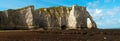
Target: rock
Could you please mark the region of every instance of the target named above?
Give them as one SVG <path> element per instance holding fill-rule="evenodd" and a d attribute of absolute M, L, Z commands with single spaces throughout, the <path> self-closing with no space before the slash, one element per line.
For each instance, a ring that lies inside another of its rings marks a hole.
<path fill-rule="evenodd" d="M 0 11 L 0 29 L 3 29 L 7 27 L 8 25 L 9 20 L 8 19 L 8 15 L 7 11 Z"/>
<path fill-rule="evenodd" d="M 50 15 L 46 15 L 44 12 L 44 9 L 38 9 L 40 10 L 36 10 L 33 15 L 34 19 L 34 24 L 35 28 L 44 28 L 45 30 L 45 28 L 50 26 L 49 21 L 48 22 Z"/>
<path fill-rule="evenodd" d="M 86 8 L 81 6 L 82 7 L 80 7 L 76 5 L 75 4 L 72 8 L 73 11 L 74 9 L 74 12 L 73 12 L 76 19 L 76 21 L 77 23 L 74 23 L 74 25 L 76 24 L 76 29 L 83 29 L 90 28 L 88 29 L 93 28 L 97 28 L 96 24 L 93 20 L 89 13 L 88 12 L 87 10 L 86 12 Z M 90 23 L 87 23 L 87 19 L 89 19 Z M 69 20 L 68 19 L 68 21 L 69 21 Z M 73 20 L 73 22 L 74 22 L 74 21 Z M 90 25 L 87 25 L 88 24 Z M 75 28 L 74 27 L 74 29 L 75 29 Z M 72 25 L 73 25 L 73 24 L 72 24 Z"/>
<path fill-rule="evenodd" d="M 13 18 L 16 19 L 17 24 L 16 22 L 16 28 L 19 29 L 29 29 L 27 28 L 32 29 L 33 27 L 33 15 L 34 7 L 33 6 L 29 6 L 24 8 L 18 9 L 13 13 L 13 14 L 17 15 Z"/>
<path fill-rule="evenodd" d="M 70 29 L 86 29 L 97 28 L 96 24 L 93 20 L 92 18 L 88 12 L 85 7 L 75 5 L 72 7 L 66 7 L 62 6 L 56 7 L 44 8 L 40 8 L 36 10 L 34 10 L 34 6 L 29 6 L 27 7 L 14 10 L 10 9 L 11 10 L 1 11 L 0 12 L 0 29 L 37 29 L 42 28 L 46 30 L 49 29 L 47 30 L 52 29 L 63 29 L 61 30 Z M 89 19 L 89 22 L 86 21 Z"/>
<path fill-rule="evenodd" d="M 76 8 L 75 4 L 72 8 L 72 10 L 71 10 L 67 19 L 68 19 L 68 29 L 76 29 L 77 25 L 76 27 L 77 21 L 77 20 L 75 16 L 76 12 L 75 14 L 75 6 Z"/>
<path fill-rule="evenodd" d="M 1 22 L 1 27 L 2 25 L 1 29 L 28 29 L 29 27 L 29 29 L 33 28 L 32 21 L 33 23 L 33 16 L 32 16 L 34 9 L 32 6 L 28 6 L 30 7 L 27 7 L 15 10 L 10 9 L 2 12 L 1 14 L 0 12 L 1 18 L 0 17 L 2 23 L 3 22 L 2 24 Z"/>
<path fill-rule="evenodd" d="M 55 7 L 45 8 L 41 8 L 35 11 L 34 16 L 34 21 L 35 19 L 34 23 L 35 21 L 35 25 L 37 25 L 37 28 L 52 29 L 62 29 L 60 28 L 65 29 L 66 26 L 67 28 L 67 16 L 69 13 L 68 14 L 69 10 L 68 12 L 66 11 L 70 9 L 62 6 L 60 7 Z"/>
<path fill-rule="evenodd" d="M 87 26 L 90 30 L 92 27 L 92 23 L 90 19 L 88 17 L 87 20 Z"/>
<path fill-rule="evenodd" d="M 102 38 L 106 39 L 108 38 L 104 37 Z"/>

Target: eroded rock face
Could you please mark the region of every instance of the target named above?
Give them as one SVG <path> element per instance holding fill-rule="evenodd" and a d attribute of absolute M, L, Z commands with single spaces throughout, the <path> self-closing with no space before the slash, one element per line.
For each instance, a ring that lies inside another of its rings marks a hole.
<path fill-rule="evenodd" d="M 34 10 L 33 6 L 28 6 L 30 7 L 27 7 L 15 10 L 9 9 L 11 10 L 4 11 L 0 13 L 1 17 L 0 16 L 0 20 L 1 18 L 0 23 L 1 21 L 0 25 L 1 25 L 0 29 L 31 29 L 33 25 L 32 26 L 33 20 L 33 15 L 32 15 Z"/>
<path fill-rule="evenodd" d="M 75 16 L 75 4 L 72 8 L 72 9 L 69 14 L 68 19 L 68 29 L 76 29 L 77 25 L 76 27 L 77 21 L 75 20 L 77 20 Z"/>
<path fill-rule="evenodd" d="M 61 29 L 62 26 L 62 29 L 66 29 L 64 28 L 67 27 L 67 18 L 69 14 L 69 8 L 63 7 L 52 7 L 50 8 L 41 8 L 35 11 L 34 16 L 34 22 L 36 23 L 34 23 L 37 27 L 38 28 L 51 29 Z M 36 27 L 35 26 L 35 28 L 36 28 Z"/>
<path fill-rule="evenodd" d="M 75 5 L 71 7 L 65 7 L 61 6 L 57 7 L 43 8 L 38 9 L 34 11 L 34 7 L 32 6 L 30 6 L 23 8 L 15 10 L 12 10 L 0 11 L 0 29 L 37 29 L 42 28 L 47 30 L 48 29 L 54 29 L 58 30 L 59 29 L 64 29 L 62 30 L 67 29 L 88 29 L 86 28 L 90 29 L 93 28 L 97 28 L 96 24 L 93 20 L 89 13 L 87 12 L 85 7 Z M 90 22 L 87 22 L 88 18 Z"/>
<path fill-rule="evenodd" d="M 89 13 L 88 12 L 85 7 L 80 6 L 80 7 L 76 5 L 73 5 L 72 8 L 71 12 L 73 10 L 72 14 L 73 13 L 74 13 L 74 17 L 77 18 L 71 21 L 74 22 L 73 26 L 74 24 L 74 28 L 73 27 L 69 27 L 69 26 L 68 24 L 68 28 L 78 29 L 86 29 L 97 28 L 96 24 L 93 20 Z M 88 21 L 89 19 L 89 23 Z M 70 15 L 69 14 L 69 16 L 70 16 Z M 71 17 L 71 19 L 72 19 L 72 18 Z M 68 19 L 68 21 L 69 21 L 69 20 Z M 72 24 L 72 23 L 71 22 L 71 24 Z"/>
<path fill-rule="evenodd" d="M 19 15 L 18 14 L 21 16 L 17 17 L 20 19 L 17 19 L 22 21 L 19 21 L 21 24 L 19 25 L 18 23 L 18 25 L 24 28 L 25 27 L 31 29 L 33 28 L 33 15 L 34 7 L 32 6 L 28 6 L 30 7 L 26 7 L 16 11 L 16 12 L 20 12 L 15 14 Z M 24 22 L 22 23 L 20 22 Z"/>
<path fill-rule="evenodd" d="M 0 29 L 3 29 L 7 27 L 8 25 L 9 20 L 8 19 L 8 13 L 6 11 L 2 12 L 4 11 L 0 11 Z"/>

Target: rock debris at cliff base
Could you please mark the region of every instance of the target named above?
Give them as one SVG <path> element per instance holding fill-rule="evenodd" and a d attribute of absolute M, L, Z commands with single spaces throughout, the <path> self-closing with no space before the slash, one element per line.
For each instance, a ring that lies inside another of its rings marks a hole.
<path fill-rule="evenodd" d="M 4 10 L 6 11 L 0 11 L 0 29 L 3 30 L 12 29 L 10 30 L 15 29 L 24 29 L 22 30 L 31 29 L 39 29 L 41 28 L 45 30 L 54 29 L 58 29 L 62 30 L 69 29 L 79 29 L 77 30 L 84 29 L 90 29 L 97 28 L 97 26 L 95 22 L 92 18 L 92 17 L 88 12 L 86 9 L 86 7 L 74 5 L 71 7 L 67 7 L 61 6 L 57 7 L 41 8 L 40 8 L 36 10 L 34 10 L 34 6 L 29 6 L 27 7 L 14 10 L 15 9 Z M 87 21 L 89 18 L 89 22 Z"/>

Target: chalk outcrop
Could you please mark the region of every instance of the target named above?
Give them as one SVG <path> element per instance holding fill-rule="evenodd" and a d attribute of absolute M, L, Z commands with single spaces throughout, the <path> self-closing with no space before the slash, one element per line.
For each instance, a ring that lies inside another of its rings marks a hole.
<path fill-rule="evenodd" d="M 42 28 L 46 30 L 49 29 L 63 29 L 61 30 L 68 29 L 86 29 L 97 28 L 97 26 L 95 22 L 94 22 L 92 18 L 88 12 L 85 7 L 75 5 L 71 7 L 66 7 L 62 6 L 56 7 L 44 8 L 40 8 L 36 10 L 34 10 L 34 6 L 30 6 L 23 8 L 17 9 L 15 10 L 11 9 L 4 11 L 0 11 L 0 29 L 37 29 Z"/>

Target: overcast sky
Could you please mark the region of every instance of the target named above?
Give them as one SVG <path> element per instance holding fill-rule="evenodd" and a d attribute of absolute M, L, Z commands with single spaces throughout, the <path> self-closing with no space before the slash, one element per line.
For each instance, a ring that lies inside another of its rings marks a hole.
<path fill-rule="evenodd" d="M 36 9 L 39 8 L 45 8 L 53 6 L 69 6 L 69 7 L 75 4 L 78 4 L 79 6 L 83 6 L 87 7 L 87 11 L 88 10 L 90 14 L 93 18 L 97 24 L 98 28 L 104 28 L 102 29 L 107 28 L 120 28 L 120 0 L 0 0 L 0 11 L 10 9 L 10 8 L 13 9 L 21 8 L 26 6 L 33 5 L 34 5 Z"/>

